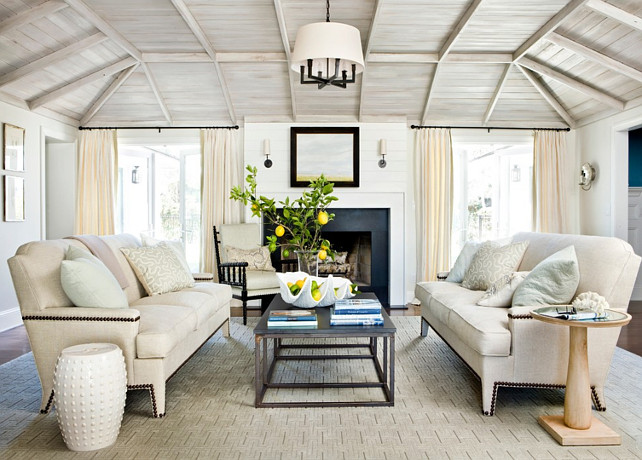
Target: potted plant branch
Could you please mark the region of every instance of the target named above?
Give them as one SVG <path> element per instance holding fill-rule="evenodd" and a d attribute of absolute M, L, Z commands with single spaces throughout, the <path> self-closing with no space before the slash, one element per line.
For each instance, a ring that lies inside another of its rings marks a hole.
<path fill-rule="evenodd" d="M 328 206 L 339 199 L 333 195 L 334 184 L 330 182 L 322 175 L 317 179 L 310 181 L 309 189 L 304 191 L 300 198 L 292 200 L 288 197 L 283 201 L 278 202 L 280 209 L 277 209 L 277 203 L 275 199 L 257 195 L 256 168 L 248 164 L 247 168 L 246 185 L 243 191 L 240 186 L 232 188 L 230 198 L 237 201 L 241 201 L 246 205 L 250 204 L 253 216 L 261 217 L 275 227 L 274 234 L 265 236 L 271 253 L 281 248 L 283 258 L 288 258 L 291 253 L 296 253 L 299 264 L 299 270 L 316 276 L 318 259 L 323 260 L 329 256 L 334 257 L 330 242 L 321 235 L 321 228 L 334 218 L 334 214 L 327 211 Z"/>

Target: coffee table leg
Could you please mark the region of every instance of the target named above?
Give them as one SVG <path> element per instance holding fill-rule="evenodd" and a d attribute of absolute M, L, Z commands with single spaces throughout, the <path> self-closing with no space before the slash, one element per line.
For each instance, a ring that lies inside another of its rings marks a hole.
<path fill-rule="evenodd" d="M 567 426 L 574 429 L 586 429 L 590 428 L 592 419 L 591 410 L 591 397 L 590 382 L 587 351 L 587 328 L 583 327 L 570 327 L 570 345 L 568 370 L 565 396 L 564 421 Z"/>
<path fill-rule="evenodd" d="M 262 397 L 262 390 L 261 367 L 261 355 L 260 350 L 262 339 L 262 337 L 258 335 L 255 335 L 255 407 L 259 407 Z"/>
<path fill-rule="evenodd" d="M 388 338 L 384 336 L 383 341 L 383 383 L 387 383 L 388 381 Z"/>
<path fill-rule="evenodd" d="M 394 388 L 395 374 L 394 376 L 395 370 L 395 336 L 394 334 L 390 336 L 390 386 L 389 384 L 390 392 L 390 402 L 394 404 Z"/>

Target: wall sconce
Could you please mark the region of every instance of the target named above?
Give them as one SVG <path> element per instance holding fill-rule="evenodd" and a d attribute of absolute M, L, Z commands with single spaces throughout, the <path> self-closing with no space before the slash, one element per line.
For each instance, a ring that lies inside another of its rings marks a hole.
<path fill-rule="evenodd" d="M 139 182 L 139 172 L 138 170 L 139 166 L 134 166 L 131 176 L 131 180 L 133 184 L 138 184 Z"/>
<path fill-rule="evenodd" d="M 521 171 L 520 167 L 516 164 L 515 164 L 511 172 L 511 178 L 513 182 L 517 182 L 521 181 Z"/>
<path fill-rule="evenodd" d="M 378 166 L 381 168 L 385 168 L 387 165 L 387 161 L 386 163 L 385 157 L 387 153 L 387 144 L 386 139 L 380 139 L 379 144 L 379 152 L 382 158 L 378 161 Z"/>
<path fill-rule="evenodd" d="M 591 189 L 592 183 L 596 177 L 596 170 L 591 164 L 587 162 L 581 166 L 580 176 L 580 180 L 579 185 L 581 186 L 582 190 L 587 191 Z"/>
<path fill-rule="evenodd" d="M 272 160 L 269 158 L 270 152 L 270 140 L 268 139 L 264 139 L 263 144 L 263 154 L 265 155 L 264 166 L 266 168 L 270 168 L 273 164 Z"/>

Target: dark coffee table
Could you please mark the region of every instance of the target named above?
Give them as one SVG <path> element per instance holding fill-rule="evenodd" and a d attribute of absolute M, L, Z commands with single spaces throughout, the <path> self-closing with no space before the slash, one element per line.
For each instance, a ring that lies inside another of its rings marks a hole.
<path fill-rule="evenodd" d="M 356 406 L 394 406 L 394 388 L 395 338 L 396 328 L 387 313 L 382 309 L 384 324 L 380 326 L 330 326 L 330 307 L 316 308 L 319 326 L 315 329 L 268 328 L 267 321 L 270 311 L 275 310 L 298 309 L 284 302 L 280 295 L 276 295 L 254 329 L 255 341 L 255 407 L 333 407 Z M 277 362 L 283 360 L 325 360 L 323 359 L 372 360 L 378 380 L 371 382 L 273 382 L 272 378 Z M 372 401 L 309 401 L 263 402 L 266 391 L 275 388 L 303 389 L 316 388 L 381 388 L 383 399 Z M 368 353 L 352 354 L 287 354 L 287 349 L 303 349 L 315 349 L 343 348 L 348 349 L 365 348 Z M 328 338 L 369 338 L 368 343 L 318 343 L 317 339 Z M 268 351 L 269 339 L 273 339 L 272 356 L 270 361 Z M 373 293 L 359 294 L 359 298 L 377 298 Z M 380 354 L 378 348 L 378 338 L 383 338 L 383 346 Z M 283 339 L 288 339 L 288 343 L 283 343 Z M 293 344 L 290 339 L 297 339 Z"/>

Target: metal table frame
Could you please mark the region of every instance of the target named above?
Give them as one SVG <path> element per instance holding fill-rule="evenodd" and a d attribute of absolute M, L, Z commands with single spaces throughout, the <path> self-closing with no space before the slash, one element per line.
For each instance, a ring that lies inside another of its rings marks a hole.
<path fill-rule="evenodd" d="M 395 329 L 386 313 L 382 312 L 388 327 L 368 326 L 351 327 L 347 326 L 329 327 L 329 315 L 326 310 L 319 313 L 320 330 L 306 330 L 276 329 L 268 331 L 264 328 L 259 331 L 255 330 L 255 407 L 279 407 L 283 408 L 300 407 L 394 406 L 395 340 Z M 291 382 L 273 383 L 272 378 L 278 361 L 297 360 L 322 360 L 326 359 L 371 359 L 378 378 L 378 381 L 325 383 L 321 382 L 299 383 Z M 303 401 L 281 402 L 264 402 L 264 397 L 268 389 L 280 388 L 382 388 L 383 400 L 367 401 Z M 283 352 L 289 349 L 331 349 L 334 348 L 347 349 L 343 354 L 302 354 L 292 355 Z M 365 337 L 370 340 L 366 343 L 325 344 L 317 343 L 305 343 L 306 340 L 331 338 L 352 339 Z M 278 295 L 262 319 L 266 318 L 271 309 L 288 308 Z M 349 353 L 349 349 L 364 348 L 368 351 L 361 354 Z M 284 343 L 282 339 L 300 339 L 295 343 Z M 382 338 L 381 360 L 378 348 L 379 338 Z M 268 353 L 270 339 L 272 339 L 272 354 Z"/>

